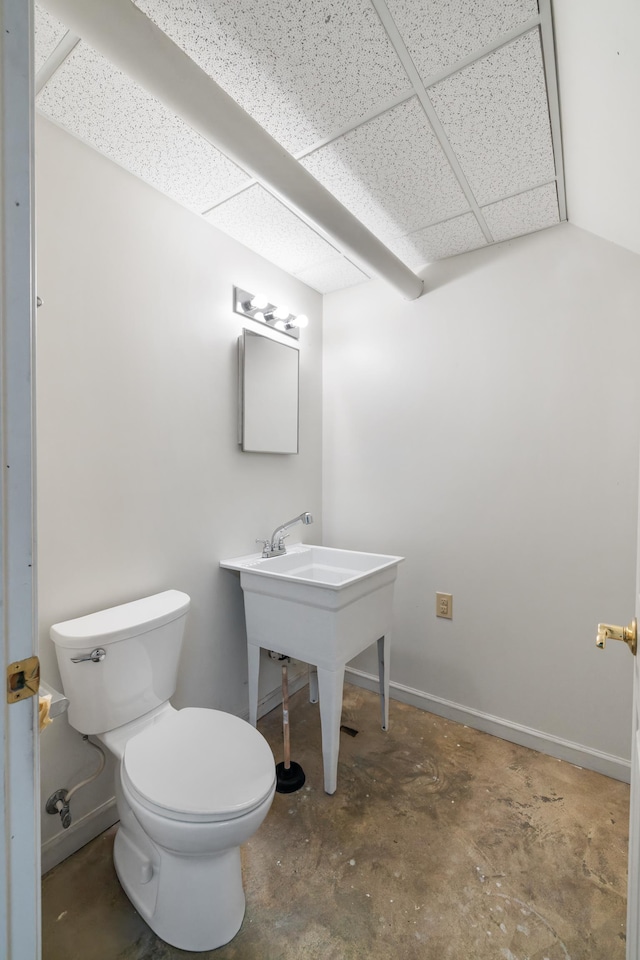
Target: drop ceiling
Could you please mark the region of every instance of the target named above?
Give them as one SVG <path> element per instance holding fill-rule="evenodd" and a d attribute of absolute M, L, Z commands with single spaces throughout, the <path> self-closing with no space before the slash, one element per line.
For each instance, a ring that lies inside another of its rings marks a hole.
<path fill-rule="evenodd" d="M 513 0 L 137 0 L 137 6 L 351 212 L 412 270 L 419 271 L 433 261 L 548 227 L 566 218 L 549 0 Z M 36 107 L 41 113 L 130 171 L 323 294 L 367 279 L 367 271 L 228 158 L 163 104 L 36 3 L 35 20 Z"/>

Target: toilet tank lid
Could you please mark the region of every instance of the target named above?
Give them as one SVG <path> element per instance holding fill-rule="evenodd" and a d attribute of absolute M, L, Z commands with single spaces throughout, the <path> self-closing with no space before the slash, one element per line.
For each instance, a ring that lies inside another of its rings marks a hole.
<path fill-rule="evenodd" d="M 77 649 L 89 646 L 104 645 L 147 632 L 181 617 L 189 611 L 190 601 L 189 595 L 177 590 L 168 590 L 157 594 L 53 625 L 50 630 L 51 639 L 57 644 L 66 648 Z"/>

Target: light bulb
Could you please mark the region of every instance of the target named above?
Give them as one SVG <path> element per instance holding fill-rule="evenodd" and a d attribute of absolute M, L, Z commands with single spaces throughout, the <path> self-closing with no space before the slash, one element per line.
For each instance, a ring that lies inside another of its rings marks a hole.
<path fill-rule="evenodd" d="M 303 329 L 307 327 L 309 323 L 309 319 L 306 315 L 302 314 L 293 320 L 293 325 L 301 329 Z"/>
<path fill-rule="evenodd" d="M 264 314 L 260 311 L 255 312 L 253 318 L 254 319 L 260 322 L 265 322 L 265 318 Z"/>
<path fill-rule="evenodd" d="M 274 309 L 274 317 L 278 320 L 286 320 L 290 315 L 290 311 L 288 307 L 281 306 Z"/>
<path fill-rule="evenodd" d="M 269 302 L 267 298 L 261 294 L 256 294 L 251 298 L 250 303 L 250 307 L 253 309 L 263 310 L 267 306 Z"/>
<path fill-rule="evenodd" d="M 284 320 L 277 320 L 274 324 L 274 328 L 281 331 L 286 331 L 287 327 L 287 325 Z"/>

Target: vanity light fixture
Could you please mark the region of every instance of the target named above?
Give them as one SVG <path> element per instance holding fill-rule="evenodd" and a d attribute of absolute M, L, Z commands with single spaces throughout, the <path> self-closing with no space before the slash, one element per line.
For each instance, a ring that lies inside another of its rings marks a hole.
<path fill-rule="evenodd" d="M 239 287 L 234 287 L 234 312 L 246 317 L 257 321 L 299 340 L 299 330 L 308 326 L 309 320 L 305 314 L 296 315 L 291 312 L 287 306 L 274 304 L 264 295 L 251 293 Z"/>

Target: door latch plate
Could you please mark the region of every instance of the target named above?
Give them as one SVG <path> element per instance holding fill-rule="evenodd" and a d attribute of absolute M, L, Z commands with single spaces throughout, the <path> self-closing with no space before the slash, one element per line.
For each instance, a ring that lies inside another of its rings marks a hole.
<path fill-rule="evenodd" d="M 37 655 L 9 664 L 7 668 L 7 702 L 12 703 L 23 700 L 38 694 L 40 683 L 40 664 Z"/>

